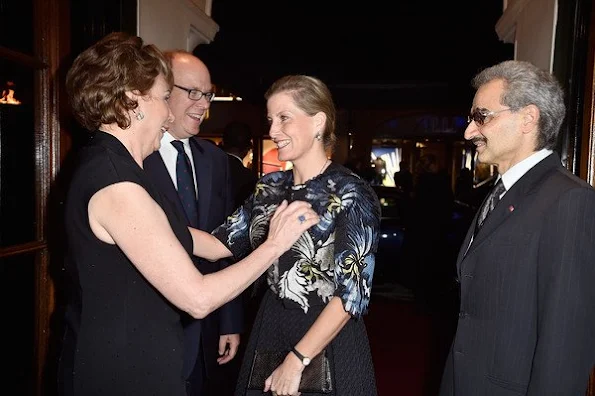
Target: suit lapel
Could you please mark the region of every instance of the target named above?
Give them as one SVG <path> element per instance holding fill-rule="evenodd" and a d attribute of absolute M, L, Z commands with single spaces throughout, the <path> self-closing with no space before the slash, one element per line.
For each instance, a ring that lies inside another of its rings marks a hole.
<path fill-rule="evenodd" d="M 159 152 L 157 150 L 144 160 L 144 167 L 147 172 L 152 175 L 151 180 L 158 188 L 162 195 L 175 205 L 177 211 L 181 214 L 184 219 L 186 219 L 185 212 L 176 189 Z"/>
<path fill-rule="evenodd" d="M 462 244 L 458 255 L 456 265 L 457 271 L 457 275 L 460 277 L 461 264 L 463 260 L 468 253 L 471 248 L 470 244 L 473 237 L 474 232 L 479 215 L 479 209 L 476 212 Z M 488 198 L 489 192 L 480 205 L 479 208 L 482 208 L 485 204 Z"/>
<path fill-rule="evenodd" d="M 486 238 L 491 234 L 505 221 L 514 214 L 514 210 L 519 207 L 524 195 L 517 186 L 520 180 L 508 191 L 490 214 L 474 239 L 467 254 L 471 253 L 476 247 L 481 245 Z"/>
<path fill-rule="evenodd" d="M 193 161 L 195 170 L 197 184 L 198 198 L 199 228 L 203 230 L 207 229 L 209 210 L 211 204 L 211 200 L 212 170 L 212 161 L 207 157 L 206 152 L 201 145 L 211 143 L 204 143 L 198 139 L 192 138 L 189 141 L 193 157 Z"/>
<path fill-rule="evenodd" d="M 526 202 L 526 197 L 535 192 L 540 180 L 552 169 L 560 166 L 560 160 L 557 154 L 551 154 L 536 165 L 518 180 L 506 193 L 502 199 L 490 214 L 467 250 L 478 216 L 477 212 L 468 232 L 464 244 L 461 249 L 457 261 L 457 267 L 459 274 L 466 258 L 472 255 L 496 230 L 505 225 L 507 220 L 511 218 L 517 213 L 523 210 L 523 203 Z"/>
<path fill-rule="evenodd" d="M 469 228 L 459 251 L 456 264 L 457 269 L 457 273 L 460 279 L 460 275 L 461 264 L 467 253 L 470 248 L 470 244 L 473 233 L 474 228 L 475 230 L 475 225 L 477 221 L 478 214 L 477 212 Z"/>

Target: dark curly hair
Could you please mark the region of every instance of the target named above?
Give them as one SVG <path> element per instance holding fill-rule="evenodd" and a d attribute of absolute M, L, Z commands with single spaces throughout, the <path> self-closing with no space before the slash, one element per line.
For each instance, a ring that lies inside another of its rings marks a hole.
<path fill-rule="evenodd" d="M 159 49 L 153 45 L 143 45 L 143 40 L 139 37 L 120 32 L 115 32 L 109 34 L 79 55 L 68 72 L 66 80 L 66 87 L 73 113 L 77 120 L 88 130 L 96 130 L 100 125 L 117 123 L 120 128 L 125 129 L 129 127 L 131 123 L 129 112 L 137 108 L 138 103 L 126 95 L 126 92 L 134 92 L 140 95 L 146 95 L 153 86 L 158 75 L 163 75 L 169 86 L 173 86 L 173 76 L 169 62 Z"/>

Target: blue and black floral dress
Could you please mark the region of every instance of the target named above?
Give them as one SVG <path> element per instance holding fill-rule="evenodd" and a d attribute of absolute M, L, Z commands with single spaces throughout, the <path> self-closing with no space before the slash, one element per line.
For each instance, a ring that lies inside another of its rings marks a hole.
<path fill-rule="evenodd" d="M 333 379 L 333 394 L 338 396 L 355 395 L 376 396 L 374 372 L 366 330 L 361 316 L 367 312 L 370 299 L 380 219 L 380 208 L 377 196 L 368 183 L 341 165 L 332 163 L 323 173 L 301 185 L 293 185 L 293 171 L 277 172 L 265 175 L 258 183 L 252 196 L 221 226 L 212 233 L 233 252 L 236 258 L 243 258 L 267 239 L 270 218 L 283 199 L 308 201 L 321 218 L 320 222 L 302 235 L 298 241 L 270 267 L 267 273 L 268 290 L 261 303 L 246 350 L 236 389 L 236 395 L 245 395 L 251 366 L 255 349 L 287 351 L 300 340 L 332 297 L 339 296 L 345 309 L 352 317 L 327 348 Z"/>

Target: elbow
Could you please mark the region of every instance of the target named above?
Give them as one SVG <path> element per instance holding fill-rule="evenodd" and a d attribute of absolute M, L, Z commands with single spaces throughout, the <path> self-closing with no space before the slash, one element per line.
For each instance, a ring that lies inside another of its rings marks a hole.
<path fill-rule="evenodd" d="M 203 319 L 213 311 L 207 307 L 203 305 L 199 305 L 192 308 L 188 310 L 187 309 L 187 313 L 193 317 L 195 319 Z"/>
<path fill-rule="evenodd" d="M 210 313 L 208 310 L 204 309 L 195 309 L 188 312 L 194 319 L 203 319 Z"/>
<path fill-rule="evenodd" d="M 226 301 L 226 297 L 225 288 L 213 281 L 212 275 L 200 275 L 196 282 L 191 282 L 191 286 L 186 292 L 186 309 L 183 310 L 196 319 L 203 319 L 217 309 L 220 305 Z"/>
<path fill-rule="evenodd" d="M 192 305 L 186 312 L 190 315 L 195 319 L 203 319 L 211 313 L 217 308 L 208 297 L 204 296 L 204 293 L 199 293 L 203 295 L 196 296 L 198 297 Z"/>

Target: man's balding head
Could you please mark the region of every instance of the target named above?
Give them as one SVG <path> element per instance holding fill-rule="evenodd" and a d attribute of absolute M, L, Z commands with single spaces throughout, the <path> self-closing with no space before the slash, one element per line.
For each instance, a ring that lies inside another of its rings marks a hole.
<path fill-rule="evenodd" d="M 190 99 L 188 91 L 193 90 L 199 91 L 203 94 L 212 92 L 212 85 L 209 71 L 206 65 L 199 59 L 187 51 L 176 50 L 174 51 L 166 51 L 165 54 L 171 63 L 174 79 L 174 87 L 169 102 L 171 110 L 175 117 L 175 121 L 170 126 L 169 131 L 176 139 L 182 139 L 197 135 L 199 132 L 200 126 L 210 106 L 210 102 L 204 94 L 198 101 Z"/>

